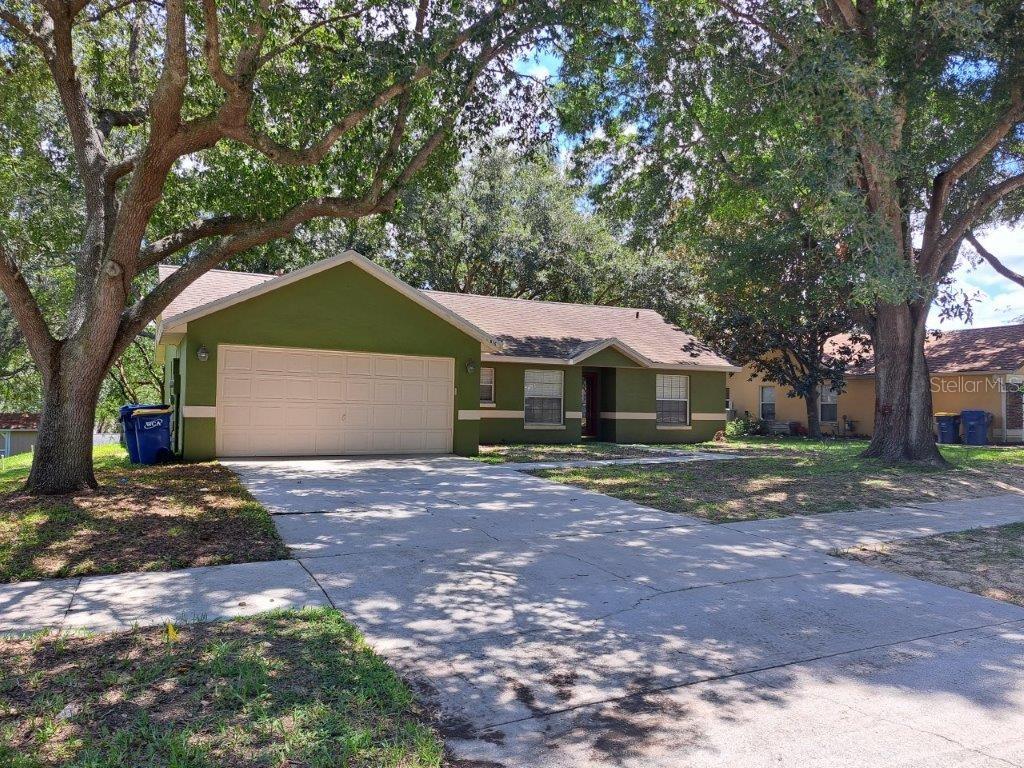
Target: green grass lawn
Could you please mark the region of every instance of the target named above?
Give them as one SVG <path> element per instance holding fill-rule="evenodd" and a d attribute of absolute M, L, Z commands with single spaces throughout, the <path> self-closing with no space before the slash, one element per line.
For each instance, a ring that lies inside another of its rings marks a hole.
<path fill-rule="evenodd" d="M 216 463 L 132 466 L 120 445 L 97 446 L 94 455 L 96 474 L 101 487 L 96 491 L 65 496 L 32 497 L 21 490 L 30 469 L 30 453 L 9 458 L 0 472 L 0 582 L 6 582 L 118 572 L 164 570 L 194 566 L 276 559 L 289 557 L 266 509 L 251 497 L 232 472 Z"/>
<path fill-rule="evenodd" d="M 583 443 L 558 445 L 544 444 L 507 444 L 481 445 L 476 460 L 490 464 L 567 461 L 649 457 L 658 455 L 656 446 L 649 449 L 620 444 L 596 441 L 588 441 Z"/>
<path fill-rule="evenodd" d="M 424 768 L 442 765 L 443 743 L 406 685 L 337 612 L 327 609 L 276 612 L 225 622 L 182 626 L 172 643 L 163 627 L 89 636 L 40 635 L 32 638 L 0 640 L 0 764 L 8 768 L 207 768 L 262 766 Z"/>
<path fill-rule="evenodd" d="M 1024 491 L 1024 448 L 943 446 L 941 451 L 952 466 L 946 470 L 921 467 L 888 467 L 859 455 L 868 444 L 864 441 L 817 441 L 789 438 L 750 438 L 742 440 L 675 447 L 736 453 L 742 458 L 726 461 L 710 461 L 676 465 L 635 465 L 538 471 L 537 476 L 586 488 L 663 510 L 702 517 L 716 523 L 883 506 Z"/>

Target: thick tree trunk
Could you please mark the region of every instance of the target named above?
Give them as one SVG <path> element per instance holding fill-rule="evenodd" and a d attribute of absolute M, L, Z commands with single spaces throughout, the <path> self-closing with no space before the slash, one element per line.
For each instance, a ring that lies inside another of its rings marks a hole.
<path fill-rule="evenodd" d="M 925 325 L 928 307 L 919 304 L 878 305 L 871 333 L 875 359 L 875 419 L 872 439 L 863 456 L 877 458 L 889 463 L 918 463 L 941 465 L 946 464 L 935 443 L 929 370 L 924 355 Z"/>
<path fill-rule="evenodd" d="M 102 375 L 88 374 L 90 366 L 62 364 L 58 361 L 56 370 L 52 371 L 44 388 L 41 421 L 26 490 L 35 494 L 67 494 L 97 488 L 92 462 L 94 421 Z"/>
<path fill-rule="evenodd" d="M 822 435 L 821 428 L 819 406 L 819 396 L 817 391 L 804 397 L 806 407 L 808 430 L 809 437 L 817 439 L 821 439 Z"/>

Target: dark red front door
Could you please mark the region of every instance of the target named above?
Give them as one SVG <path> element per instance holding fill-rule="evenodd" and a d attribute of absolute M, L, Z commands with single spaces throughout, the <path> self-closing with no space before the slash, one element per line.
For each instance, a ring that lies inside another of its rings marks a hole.
<path fill-rule="evenodd" d="M 584 372 L 582 384 L 582 435 L 586 437 L 595 437 L 599 436 L 600 410 L 599 373 L 595 372 Z"/>

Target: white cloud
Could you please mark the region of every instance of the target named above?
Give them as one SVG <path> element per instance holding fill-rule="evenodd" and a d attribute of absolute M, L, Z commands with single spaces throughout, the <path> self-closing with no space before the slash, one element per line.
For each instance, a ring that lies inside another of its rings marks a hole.
<path fill-rule="evenodd" d="M 973 303 L 974 317 L 972 326 L 977 327 L 1011 324 L 1024 315 L 1024 288 L 996 273 L 986 261 L 973 267 L 963 256 L 953 274 L 956 288 L 964 290 L 969 294 L 979 294 L 979 298 Z M 1024 230 L 1001 226 L 977 235 L 982 245 L 996 256 L 1009 268 L 1024 275 Z M 938 321 L 937 312 L 932 310 L 929 326 L 947 329 L 967 327 L 965 323 L 958 321 Z M 973 249 L 966 243 L 962 254 L 973 254 Z"/>

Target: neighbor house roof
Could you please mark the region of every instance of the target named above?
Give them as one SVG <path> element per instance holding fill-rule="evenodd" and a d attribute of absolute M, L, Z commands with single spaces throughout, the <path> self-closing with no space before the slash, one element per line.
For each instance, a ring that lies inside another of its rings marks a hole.
<path fill-rule="evenodd" d="M 0 430 L 34 431 L 38 430 L 40 417 L 39 413 L 17 412 L 0 412 Z"/>
<path fill-rule="evenodd" d="M 976 373 L 1002 371 L 1017 371 L 1024 367 L 1024 324 L 941 331 L 938 335 L 929 335 L 925 342 L 925 354 L 930 374 Z M 869 352 L 867 363 L 851 370 L 851 375 L 874 375 L 873 359 Z"/>
<path fill-rule="evenodd" d="M 652 310 L 503 298 L 413 289 L 376 264 L 351 251 L 282 276 L 213 270 L 201 276 L 168 306 L 160 318 L 160 330 L 183 329 L 189 321 L 269 291 L 345 261 L 352 261 L 482 341 L 486 359 L 507 360 L 524 359 L 576 365 L 604 349 L 612 348 L 644 367 L 740 370 Z M 173 273 L 176 267 L 163 265 L 158 269 L 161 281 Z"/>

